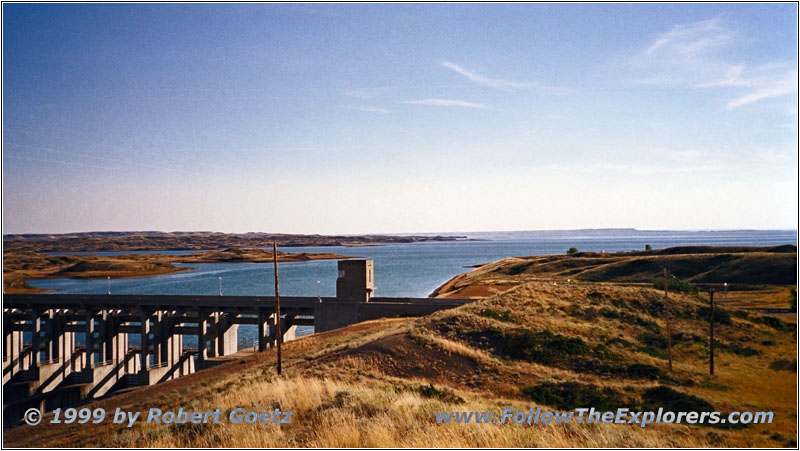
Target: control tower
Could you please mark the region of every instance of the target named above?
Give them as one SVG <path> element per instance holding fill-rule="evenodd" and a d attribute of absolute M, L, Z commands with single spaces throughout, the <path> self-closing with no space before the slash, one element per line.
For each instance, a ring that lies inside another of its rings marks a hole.
<path fill-rule="evenodd" d="M 374 285 L 373 264 L 373 260 L 340 260 L 338 263 L 338 277 L 336 283 L 336 300 L 356 302 L 368 302 L 372 297 L 375 289 Z"/>

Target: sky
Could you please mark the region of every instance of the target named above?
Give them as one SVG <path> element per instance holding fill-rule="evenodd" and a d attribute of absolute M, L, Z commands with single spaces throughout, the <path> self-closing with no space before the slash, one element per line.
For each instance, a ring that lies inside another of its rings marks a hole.
<path fill-rule="evenodd" d="M 797 4 L 238 4 L 3 4 L 2 233 L 50 233 L 141 230 L 353 234 L 634 227 L 640 229 L 797 229 L 798 216 L 798 46 Z"/>

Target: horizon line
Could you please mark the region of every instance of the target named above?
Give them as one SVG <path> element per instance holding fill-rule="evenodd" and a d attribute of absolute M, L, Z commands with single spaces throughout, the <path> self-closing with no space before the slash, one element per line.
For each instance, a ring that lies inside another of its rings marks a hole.
<path fill-rule="evenodd" d="M 164 234 L 215 234 L 238 235 L 255 234 L 309 236 L 368 236 L 391 235 L 411 236 L 416 235 L 436 235 L 440 236 L 489 233 L 514 233 L 537 232 L 549 233 L 556 232 L 622 231 L 641 232 L 746 232 L 750 231 L 759 232 L 798 232 L 798 228 L 732 228 L 728 229 L 706 228 L 674 229 L 640 229 L 633 227 L 603 227 L 599 228 L 551 229 L 488 230 L 473 231 L 421 232 L 380 232 L 358 233 L 303 233 L 255 231 L 241 232 L 228 232 L 204 230 L 175 230 L 171 231 L 151 230 L 98 230 L 63 232 L 30 232 L 4 233 L 3 238 L 18 235 L 28 236 L 45 235 L 104 234 L 102 233 L 125 234 L 159 233 Z"/>

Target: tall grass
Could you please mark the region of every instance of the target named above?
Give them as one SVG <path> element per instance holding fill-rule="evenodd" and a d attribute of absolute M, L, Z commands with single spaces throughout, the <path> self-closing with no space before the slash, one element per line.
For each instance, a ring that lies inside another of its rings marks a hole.
<path fill-rule="evenodd" d="M 226 417 L 223 423 L 197 426 L 136 424 L 131 430 L 109 431 L 109 436 L 98 438 L 97 444 L 125 447 L 167 448 L 188 446 L 195 447 L 423 447 L 655 447 L 668 445 L 690 447 L 710 446 L 707 441 L 659 426 L 643 429 L 623 425 L 459 424 L 436 424 L 435 411 L 494 411 L 496 416 L 506 406 L 525 410 L 532 405 L 513 400 L 489 400 L 466 393 L 459 393 L 468 399 L 465 404 L 450 404 L 434 398 L 425 398 L 413 391 L 395 389 L 389 385 L 357 384 L 318 378 L 294 377 L 249 383 L 200 401 L 193 410 L 211 410 L 219 406 L 225 413 L 236 406 L 257 410 L 273 410 L 278 406 L 282 411 L 295 411 L 292 424 L 230 424 Z"/>

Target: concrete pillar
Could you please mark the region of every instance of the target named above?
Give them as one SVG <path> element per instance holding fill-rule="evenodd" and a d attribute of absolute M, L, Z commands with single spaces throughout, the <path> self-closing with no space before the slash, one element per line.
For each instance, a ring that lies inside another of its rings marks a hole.
<path fill-rule="evenodd" d="M 95 312 L 91 310 L 87 310 L 86 314 L 85 329 L 85 344 L 86 348 L 85 352 L 86 358 L 82 369 L 90 369 L 94 367 L 94 351 L 95 339 L 94 335 L 95 329 Z"/>
<path fill-rule="evenodd" d="M 54 319 L 55 313 L 53 309 L 48 309 L 44 312 L 45 322 L 43 327 L 44 335 L 44 343 L 45 361 L 51 362 L 58 357 L 57 344 L 55 338 L 55 334 Z"/>
<path fill-rule="evenodd" d="M 172 317 L 168 314 L 161 313 L 161 317 L 159 322 L 158 339 L 158 351 L 156 359 L 158 363 L 165 362 L 169 363 L 169 340 L 171 336 Z"/>
<path fill-rule="evenodd" d="M 268 325 L 267 323 L 269 318 L 267 314 L 263 311 L 259 311 L 257 324 L 258 328 L 257 336 L 258 342 L 258 351 L 264 351 L 267 349 L 268 329 L 267 331 Z M 271 326 L 269 329 L 272 330 Z"/>
<path fill-rule="evenodd" d="M 168 367 L 173 368 L 181 363 L 182 351 L 182 335 L 176 334 L 178 335 L 170 335 L 167 341 L 167 358 L 166 360 Z M 178 377 L 180 375 L 180 371 L 174 371 L 174 377 Z"/>
<path fill-rule="evenodd" d="M 206 336 L 206 342 L 210 342 L 208 349 L 208 357 L 217 357 L 218 346 L 219 328 L 219 312 L 212 312 L 209 316 L 209 322 L 207 331 Z"/>
<path fill-rule="evenodd" d="M 232 355 L 238 351 L 238 325 L 233 322 L 235 315 L 233 314 L 223 314 L 219 316 L 217 331 L 217 342 L 218 348 L 216 353 L 220 356 Z"/>
<path fill-rule="evenodd" d="M 143 372 L 146 371 L 149 365 L 150 339 L 150 312 L 143 311 L 141 315 L 141 346 L 139 363 L 140 362 L 139 372 Z"/>
<path fill-rule="evenodd" d="M 151 333 L 153 334 L 153 338 L 150 342 L 152 347 L 153 365 L 157 365 L 162 363 L 162 358 L 163 340 L 165 336 L 163 329 L 164 325 L 164 315 L 162 311 L 156 311 L 151 316 L 152 321 L 151 328 Z"/>
<path fill-rule="evenodd" d="M 117 321 L 115 316 L 104 309 L 101 313 L 103 317 L 103 330 L 102 332 L 104 344 L 101 355 L 103 361 L 107 361 L 111 360 L 116 363 L 120 361 L 115 358 L 116 352 L 114 340 L 116 328 L 117 328 Z"/>
<path fill-rule="evenodd" d="M 41 338 L 40 334 L 41 332 L 40 310 L 33 310 L 30 316 L 32 324 L 31 326 L 32 338 L 31 359 L 29 368 L 34 369 L 38 367 Z"/>
<path fill-rule="evenodd" d="M 74 344 L 70 342 L 68 347 L 66 342 L 69 335 L 65 330 L 66 324 L 63 311 L 59 311 L 51 310 L 49 316 L 51 325 L 49 328 L 50 332 L 50 356 L 51 360 L 57 360 L 61 365 L 61 378 L 64 379 L 70 374 L 70 359 Z"/>
<path fill-rule="evenodd" d="M 3 316 L 3 331 L 4 335 L 3 354 L 3 383 L 7 382 L 15 374 L 21 369 L 21 363 L 20 359 L 22 347 L 22 331 L 16 330 L 17 325 L 12 312 L 5 312 Z"/>
<path fill-rule="evenodd" d="M 102 363 L 107 361 L 106 355 L 108 354 L 108 346 L 109 342 L 108 337 L 109 322 L 111 318 L 105 309 L 103 309 L 98 312 L 97 311 L 95 328 L 98 336 L 96 340 L 97 356 L 99 362 Z"/>
<path fill-rule="evenodd" d="M 198 310 L 198 322 L 197 324 L 198 328 L 197 337 L 198 345 L 197 362 L 196 369 L 200 370 L 204 368 L 205 361 L 208 356 L 207 344 L 206 342 L 208 330 L 208 313 L 202 310 Z"/>
<path fill-rule="evenodd" d="M 297 327 L 294 323 L 295 316 L 288 316 L 283 320 L 282 327 L 283 342 L 291 341 L 296 339 L 296 331 Z"/>
<path fill-rule="evenodd" d="M 49 325 L 48 330 L 49 336 L 49 356 L 51 360 L 57 359 L 62 362 L 66 362 L 63 350 L 64 328 L 64 321 L 61 313 L 51 309 L 48 313 L 48 321 Z"/>

